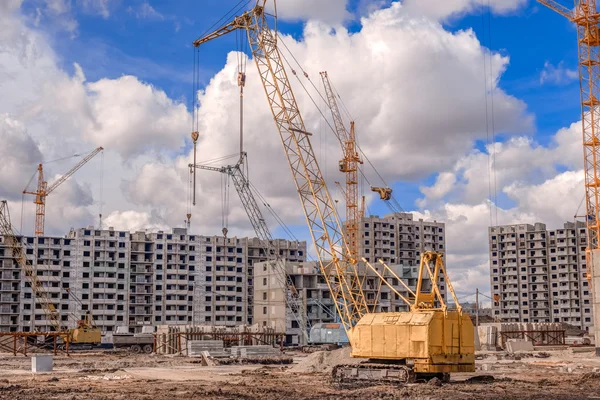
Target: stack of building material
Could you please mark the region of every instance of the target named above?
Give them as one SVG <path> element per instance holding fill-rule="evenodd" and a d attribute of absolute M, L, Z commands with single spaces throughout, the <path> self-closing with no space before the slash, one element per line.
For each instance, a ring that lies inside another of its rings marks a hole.
<path fill-rule="evenodd" d="M 202 357 L 202 353 L 204 352 L 208 353 L 210 357 L 216 358 L 221 357 L 230 357 L 230 352 L 223 348 L 223 341 L 219 340 L 187 340 L 187 352 L 189 357 Z"/>
<path fill-rule="evenodd" d="M 532 342 L 520 339 L 508 339 L 506 343 L 506 351 L 509 353 L 526 352 L 533 351 L 534 347 Z"/>
<path fill-rule="evenodd" d="M 263 327 L 256 324 L 252 325 L 226 326 L 204 325 L 163 325 L 157 326 L 156 333 L 156 354 L 185 354 L 188 341 L 195 340 L 220 340 L 227 341 L 226 346 L 241 343 L 255 345 L 273 342 L 277 340 L 281 340 L 282 334 L 276 333 L 274 329 L 267 327 Z"/>
<path fill-rule="evenodd" d="M 492 346 L 495 348 L 506 348 L 506 343 L 507 339 L 524 339 L 533 342 L 534 345 L 560 344 L 555 341 L 561 337 L 560 332 L 564 333 L 564 329 L 560 323 L 537 323 L 505 322 L 501 323 L 497 322 L 495 323 L 487 323 L 481 324 L 478 328 L 479 339 L 481 344 L 481 349 L 485 349 L 486 345 L 490 347 L 489 350 L 492 350 Z M 489 335 L 495 335 L 495 341 L 487 337 Z"/>
<path fill-rule="evenodd" d="M 257 345 L 255 346 L 233 346 L 231 349 L 231 356 L 236 357 L 243 357 L 241 358 L 250 357 L 264 357 L 277 356 L 281 355 L 281 351 L 278 349 L 271 346 L 265 345 Z"/>
<path fill-rule="evenodd" d="M 492 325 L 484 325 L 476 328 L 477 333 L 476 337 L 478 337 L 479 345 L 479 350 L 493 351 L 497 349 L 497 338 L 498 336 L 497 331 L 497 327 Z"/>

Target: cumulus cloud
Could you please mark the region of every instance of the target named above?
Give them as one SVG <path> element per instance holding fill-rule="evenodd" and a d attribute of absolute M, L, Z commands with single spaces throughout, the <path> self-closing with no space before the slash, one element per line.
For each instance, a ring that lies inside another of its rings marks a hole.
<path fill-rule="evenodd" d="M 316 0 L 305 0 L 301 1 L 295 0 L 279 0 L 277 3 L 277 9 L 278 17 L 287 20 L 319 20 L 329 24 L 338 24 L 350 18 L 350 14 L 347 10 L 347 6 L 348 0 L 330 0 L 326 1 Z M 269 1 L 269 11 L 273 11 Z"/>
<path fill-rule="evenodd" d="M 559 64 L 555 66 L 548 61 L 546 61 L 542 70 L 540 74 L 540 84 L 549 84 L 562 85 L 573 81 L 577 79 L 579 75 L 577 70 L 573 69 L 566 68 L 564 65 L 564 61 L 559 62 Z"/>
<path fill-rule="evenodd" d="M 425 16 L 429 18 L 433 18 L 439 20 L 444 20 L 449 17 L 461 15 L 469 13 L 479 8 L 483 8 L 481 0 L 448 0 L 444 1 L 430 0 L 404 0 L 405 11 L 411 14 Z M 489 4 L 493 13 L 504 14 L 515 11 L 526 4 L 528 0 L 491 0 Z M 488 3 L 483 3 L 486 7 Z"/>
<path fill-rule="evenodd" d="M 342 27 L 332 31 L 328 26 L 315 22 L 306 23 L 302 42 L 285 35 L 282 39 L 308 73 L 315 86 L 321 87 L 319 72 L 326 69 L 337 90 L 356 120 L 361 147 L 388 181 L 420 179 L 453 164 L 472 148 L 473 142 L 485 135 L 484 102 L 481 88 L 486 86 L 479 68 L 485 50 L 471 31 L 451 33 L 435 22 L 424 23 L 406 15 L 398 2 L 363 18 L 360 32 L 351 34 Z M 272 119 L 259 76 L 250 64 L 247 73 L 245 101 L 247 109 L 245 116 L 245 150 L 249 153 L 251 179 L 269 200 L 272 207 L 285 217 L 288 223 L 304 223 L 297 206 L 297 194 Z M 199 160 L 238 152 L 239 92 L 237 85 L 237 55 L 230 52 L 225 65 L 199 94 Z M 168 210 L 183 210 L 183 200 L 150 193 L 151 183 L 157 181 L 169 194 L 188 186 L 185 166 L 190 160 L 189 154 L 173 163 L 158 162 L 140 169 L 138 175 L 125 186 L 130 200 L 154 207 L 168 203 Z M 308 130 L 313 133 L 312 142 L 324 174 L 331 189 L 340 177 L 337 173 L 337 163 L 342 154 L 339 144 L 322 120 L 311 100 L 290 72 L 296 96 Z M 498 130 L 508 134 L 532 130 L 533 120 L 524 103 L 493 86 Z M 193 220 L 205 226 L 219 220 L 220 178 L 215 173 L 200 171 L 197 176 L 200 206 L 193 210 Z M 507 57 L 492 53 L 495 75 L 494 82 L 498 82 L 509 61 Z M 238 228 L 247 219 L 240 208 L 239 218 Z M 435 163 L 423 150 L 435 155 Z M 422 60 L 445 60 L 427 64 Z M 232 215 L 229 222 L 238 220 Z M 430 118 L 433 109 L 436 117 Z"/>
<path fill-rule="evenodd" d="M 183 146 L 185 135 L 190 129 L 190 119 L 185 105 L 172 100 L 161 90 L 156 89 L 152 85 L 141 82 L 134 76 L 124 76 L 117 79 L 104 79 L 87 84 L 89 99 L 95 118 L 86 134 L 96 145 L 104 145 L 120 152 L 124 157 L 128 157 L 157 149 L 175 150 Z"/>
<path fill-rule="evenodd" d="M 490 144 L 485 151 L 474 149 L 458 160 L 450 170 L 440 173 L 433 185 L 421 187 L 421 191 L 425 196 L 417 203 L 422 207 L 433 207 L 437 202 L 450 200 L 467 204 L 477 204 L 490 196 L 490 186 L 493 192 L 512 185 L 516 182 L 540 183 L 555 176 L 563 168 L 578 169 L 582 167 L 582 154 L 580 142 L 581 132 L 580 121 L 558 131 L 548 146 L 539 145 L 532 137 L 522 136 L 512 137 L 507 142 Z"/>
<path fill-rule="evenodd" d="M 26 130 L 22 124 L 6 115 L 0 115 L 0 142 L 3 144 L 0 147 L 0 158 L 2 161 L 0 164 L 0 198 L 15 200 L 20 197 L 21 193 L 29 180 L 34 174 L 38 163 L 42 162 L 42 155 L 37 145 Z"/>
<path fill-rule="evenodd" d="M 361 19 L 361 29 L 352 33 L 337 25 L 346 17 L 346 1 L 331 1 L 319 8 L 282 1 L 278 10 L 283 19 L 312 19 L 305 26 L 301 41 L 284 35 L 284 40 L 317 88 L 321 87 L 318 71 L 327 70 L 335 88 L 356 121 L 360 145 L 388 182 L 417 181 L 437 173 L 435 184 L 422 187 L 423 198 L 418 216 L 447 222 L 448 265 L 461 291 L 481 282 L 487 261 L 487 227 L 490 221 L 487 182 L 488 152 L 494 155 L 499 190 L 515 205 L 497 209 L 501 223 L 558 220 L 572 206 L 565 203 L 562 208 L 537 204 L 530 196 L 550 197 L 552 193 L 567 193 L 577 187 L 576 173 L 561 172 L 561 168 L 580 169 L 580 150 L 572 138 L 581 134 L 577 123 L 558 132 L 548 147 L 524 135 L 533 131 L 533 119 L 523 102 L 500 89 L 498 85 L 510 61 L 507 56 L 491 53 L 496 129 L 506 140 L 491 145 L 483 151 L 474 150 L 474 143 L 486 137 L 483 60 L 488 53 L 471 30 L 449 32 L 439 23 L 449 17 L 473 11 L 475 1 L 457 0 L 442 2 L 407 0 L 373 11 Z M 39 149 L 32 157 L 57 158 L 99 145 L 107 147 L 104 183 L 104 227 L 135 230 L 182 226 L 187 210 L 188 173 L 190 116 L 184 105 L 169 98 L 161 89 L 132 76 L 89 82 L 78 64 L 67 73 L 44 36 L 24 24 L 14 2 L 1 2 L 0 23 L 0 83 L 8 96 L 0 97 L 0 108 L 27 133 L 17 145 Z M 245 134 L 252 181 L 286 223 L 304 227 L 304 218 L 258 74 L 249 65 L 245 96 Z M 237 84 L 237 55 L 230 53 L 222 68 L 198 94 L 200 139 L 198 145 L 199 161 L 238 153 L 239 91 Z M 98 225 L 98 167 L 83 170 L 54 195 L 48 230 L 65 232 L 71 226 Z M 338 143 L 289 68 L 295 93 L 321 167 L 330 188 L 340 177 L 336 165 L 342 153 Z M 221 175 L 208 171 L 197 171 L 198 204 L 192 211 L 193 232 L 219 234 L 221 226 Z M 230 233 L 240 235 L 251 234 L 251 228 L 231 185 Z M 516 10 L 523 2 L 518 0 L 492 1 L 493 12 L 504 13 Z M 111 16 L 110 2 L 101 1 L 107 8 L 96 12 L 103 17 Z M 311 94 L 325 111 L 324 103 L 313 90 Z M 296 65 L 296 75 L 312 88 Z M 61 172 L 50 168 L 48 177 Z"/>
<path fill-rule="evenodd" d="M 157 231 L 159 230 L 170 231 L 172 226 L 167 223 L 160 217 L 147 212 L 142 212 L 131 210 L 125 211 L 112 211 L 103 221 L 103 228 L 106 229 L 112 227 L 117 230 L 136 231 Z"/>
<path fill-rule="evenodd" d="M 560 227 L 565 222 L 573 220 L 576 213 L 583 214 L 586 210 L 580 209 L 584 193 L 581 147 L 581 121 L 558 131 L 547 146 L 542 146 L 529 137 L 522 136 L 488 146 L 485 151 L 474 150 L 457 161 L 452 170 L 442 172 L 431 186 L 420 188 L 424 196 L 417 204 L 429 211 L 424 212 L 424 217 L 447 221 L 447 241 L 448 263 L 458 276 L 458 284 L 462 291 L 472 292 L 474 287 L 469 287 L 471 280 L 479 280 L 480 289 L 489 287 L 489 283 L 482 285 L 485 270 L 483 266 L 488 265 L 488 226 L 493 225 L 544 222 L 551 229 Z M 494 198 L 495 186 L 500 196 L 504 194 L 508 200 L 496 205 L 489 201 L 490 187 Z"/>
<path fill-rule="evenodd" d="M 132 76 L 88 82 L 81 67 L 74 63 L 71 73 L 65 71 L 44 35 L 24 23 L 25 17 L 20 14 L 17 2 L 9 9 L 7 3 L 1 2 L 6 12 L 0 13 L 0 85 L 5 93 L 11 94 L 0 98 L 0 108 L 4 113 L 0 121 L 0 130 L 3 140 L 11 145 L 2 148 L 11 152 L 3 156 L 3 167 L 11 170 L 2 173 L 4 196 L 13 198 L 21 193 L 39 162 L 62 158 L 77 153 L 85 153 L 102 144 L 107 150 L 104 203 L 110 212 L 116 208 L 136 206 L 127 202 L 120 188 L 121 178 L 127 179 L 152 154 L 153 159 L 167 155 L 172 151 L 179 151 L 184 144 L 185 132 L 189 131 L 189 117 L 185 106 L 168 98 L 163 91 Z M 103 169 L 98 155 L 95 168 L 83 168 L 49 197 L 49 204 L 53 203 L 52 215 L 48 214 L 46 232 L 65 233 L 72 226 L 96 224 L 100 205 Z M 57 164 L 48 164 L 43 167 L 47 177 L 68 170 L 72 164 L 66 162 Z M 27 206 L 25 218 L 30 218 L 34 211 Z M 31 233 L 30 224 L 26 224 L 27 232 Z"/>

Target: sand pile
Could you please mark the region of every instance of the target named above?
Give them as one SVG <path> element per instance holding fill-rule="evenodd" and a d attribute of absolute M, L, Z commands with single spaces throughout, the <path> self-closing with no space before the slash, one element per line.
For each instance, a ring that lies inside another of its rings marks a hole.
<path fill-rule="evenodd" d="M 365 361 L 364 359 L 354 358 L 350 357 L 351 350 L 350 346 L 332 351 L 321 351 L 312 353 L 290 369 L 289 372 L 300 373 L 305 373 L 322 372 L 327 373 L 332 371 L 333 367 L 339 364 L 357 364 Z"/>

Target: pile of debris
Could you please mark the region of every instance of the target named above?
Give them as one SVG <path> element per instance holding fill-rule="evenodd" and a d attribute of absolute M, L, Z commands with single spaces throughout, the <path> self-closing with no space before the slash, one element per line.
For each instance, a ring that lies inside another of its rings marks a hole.
<path fill-rule="evenodd" d="M 358 364 L 364 361 L 364 359 L 350 357 L 351 349 L 350 347 L 346 347 L 332 351 L 325 351 L 315 352 L 307 356 L 296 365 L 290 369 L 290 372 L 297 373 L 312 373 L 316 372 L 321 373 L 326 373 L 331 372 L 336 365 L 345 364 Z"/>
<path fill-rule="evenodd" d="M 251 364 L 274 365 L 288 365 L 293 363 L 293 357 L 279 355 L 281 356 L 262 356 L 256 357 L 234 358 L 221 358 L 213 360 L 214 365 L 240 365 Z"/>

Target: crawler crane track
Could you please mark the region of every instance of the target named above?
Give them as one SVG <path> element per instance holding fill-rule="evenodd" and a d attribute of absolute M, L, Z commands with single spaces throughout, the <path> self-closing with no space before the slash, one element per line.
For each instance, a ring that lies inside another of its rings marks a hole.
<path fill-rule="evenodd" d="M 405 365 L 372 363 L 366 362 L 367 363 L 343 365 L 345 364 L 335 366 L 332 372 L 332 378 L 335 383 L 340 384 L 371 383 L 384 383 L 401 384 L 412 383 L 416 381 L 416 375 L 411 367 Z"/>

